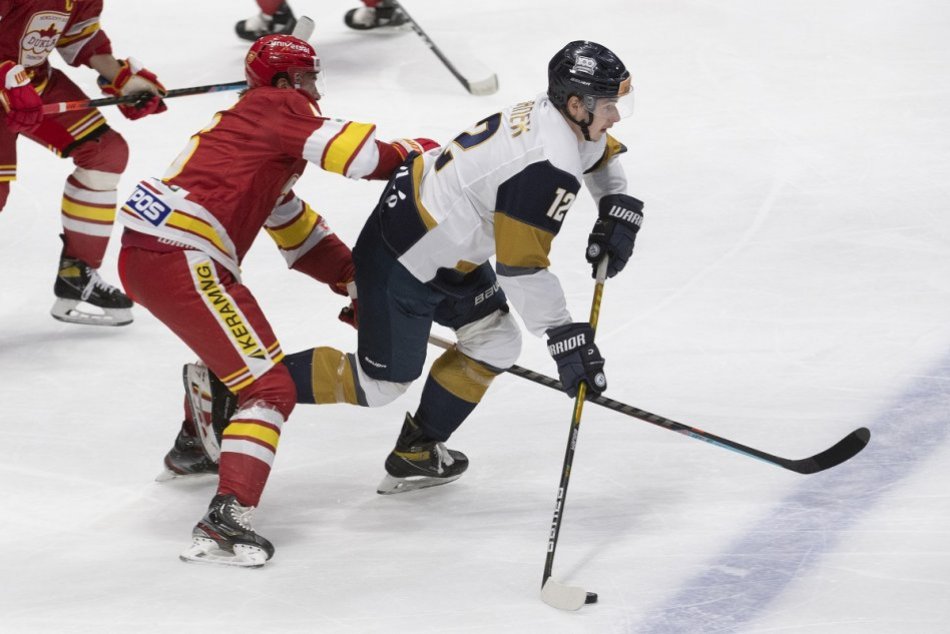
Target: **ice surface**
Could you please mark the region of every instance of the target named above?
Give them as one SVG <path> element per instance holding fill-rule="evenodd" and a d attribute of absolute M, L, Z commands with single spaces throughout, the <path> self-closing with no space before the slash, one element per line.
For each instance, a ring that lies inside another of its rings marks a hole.
<path fill-rule="evenodd" d="M 275 560 L 259 571 L 185 565 L 176 558 L 214 491 L 212 481 L 154 483 L 181 418 L 180 368 L 194 356 L 141 307 L 129 328 L 100 329 L 62 324 L 48 316 L 57 256 L 61 184 L 72 165 L 25 141 L 20 143 L 20 175 L 0 220 L 0 419 L 4 425 L 0 483 L 6 551 L 0 561 L 0 632 L 652 632 L 938 633 L 950 628 L 950 495 L 948 491 L 950 367 L 950 7 L 938 1 L 647 1 L 485 0 L 475 3 L 406 0 L 414 16 L 458 66 L 496 71 L 502 88 L 492 97 L 470 97 L 413 32 L 348 32 L 341 17 L 357 0 L 293 1 L 295 11 L 312 15 L 330 89 L 323 104 L 329 114 L 378 123 L 380 137 L 427 136 L 444 141 L 495 110 L 543 91 L 549 56 L 571 39 L 595 39 L 615 49 L 633 72 L 638 111 L 614 129 L 625 144 L 630 193 L 646 201 L 645 224 L 628 270 L 606 284 L 598 341 L 607 360 L 608 396 L 772 453 L 798 458 L 821 451 L 858 426 L 870 426 L 874 437 L 865 453 L 826 474 L 800 476 L 589 404 L 585 409 L 555 565 L 557 579 L 599 593 L 600 603 L 564 614 L 540 602 L 541 573 L 571 411 L 570 400 L 511 375 L 502 376 L 449 445 L 466 451 L 473 466 L 456 484 L 399 496 L 378 496 L 374 490 L 405 411 L 415 408 L 422 383 L 382 410 L 300 406 L 287 424 L 256 527 L 278 547 Z M 135 55 L 171 88 L 240 80 L 246 45 L 233 35 L 233 23 L 255 10 L 251 1 L 111 1 L 103 19 L 119 56 Z M 342 303 L 303 276 L 290 272 L 265 238 L 245 261 L 245 273 L 288 352 L 319 344 L 353 349 L 355 334 L 334 319 Z M 225 93 L 172 100 L 166 114 L 130 123 L 112 109 L 106 115 L 133 148 L 120 196 L 142 177 L 161 174 L 192 134 L 236 97 Z M 312 168 L 297 189 L 352 244 L 380 189 L 380 183 L 351 182 Z M 555 244 L 553 261 L 576 319 L 587 315 L 593 285 L 582 255 L 595 206 L 582 194 Z M 528 336 L 519 364 L 550 375 L 556 371 L 540 340 Z M 117 240 L 111 246 L 102 274 L 114 283 Z M 69 72 L 96 97 L 91 70 Z"/>

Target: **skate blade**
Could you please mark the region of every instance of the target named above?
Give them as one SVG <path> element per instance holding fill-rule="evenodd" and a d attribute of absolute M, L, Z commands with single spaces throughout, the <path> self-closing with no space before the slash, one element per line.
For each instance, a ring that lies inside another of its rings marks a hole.
<path fill-rule="evenodd" d="M 210 539 L 194 537 L 192 545 L 179 555 L 180 560 L 190 563 L 212 564 L 251 568 L 260 568 L 269 560 L 266 552 L 255 546 L 240 544 L 235 545 L 233 554 L 218 547 L 217 543 Z"/>
<path fill-rule="evenodd" d="M 439 478 L 424 476 L 412 476 L 404 478 L 395 477 L 391 475 L 387 474 L 380 483 L 377 488 L 377 494 L 390 495 L 447 484 L 452 482 L 460 478 L 462 474 L 458 474 L 454 476 L 445 478 Z"/>
<path fill-rule="evenodd" d="M 191 473 L 182 474 L 168 469 L 166 469 L 155 477 L 155 482 L 165 482 L 178 479 L 176 480 L 198 481 L 202 479 L 214 477 L 215 479 L 218 477 L 218 473 L 209 472 Z"/>
<path fill-rule="evenodd" d="M 50 312 L 55 319 L 68 323 L 84 325 L 121 326 L 132 323 L 133 319 L 131 309 L 106 309 L 76 300 L 57 298 Z"/>

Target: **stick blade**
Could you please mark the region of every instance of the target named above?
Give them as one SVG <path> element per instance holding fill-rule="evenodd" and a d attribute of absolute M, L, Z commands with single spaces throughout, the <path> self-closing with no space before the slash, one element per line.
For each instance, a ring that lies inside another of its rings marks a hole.
<path fill-rule="evenodd" d="M 813 474 L 838 465 L 850 459 L 862 451 L 870 440 L 870 429 L 863 427 L 854 431 L 830 448 L 812 457 L 791 462 L 787 467 L 801 474 Z"/>
<path fill-rule="evenodd" d="M 499 87 L 498 79 L 496 74 L 492 74 L 492 75 L 484 79 L 476 81 L 466 80 L 466 88 L 470 94 L 478 96 L 484 96 L 493 94 L 497 92 Z"/>
<path fill-rule="evenodd" d="M 309 16 L 300 16 L 291 34 L 293 36 L 305 41 L 308 41 L 312 35 L 315 28 L 315 23 Z"/>
<path fill-rule="evenodd" d="M 544 602 L 551 606 L 562 610 L 571 611 L 577 611 L 587 603 L 588 594 L 583 588 L 572 586 L 568 586 L 560 583 L 549 577 L 543 584 L 541 592 L 541 597 Z"/>

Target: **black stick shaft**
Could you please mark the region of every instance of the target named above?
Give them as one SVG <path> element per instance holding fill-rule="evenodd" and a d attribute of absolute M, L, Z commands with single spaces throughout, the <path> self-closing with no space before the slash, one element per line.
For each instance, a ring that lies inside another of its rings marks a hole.
<path fill-rule="evenodd" d="M 566 503 L 566 499 L 579 431 L 580 422 L 586 395 L 586 384 L 581 381 L 575 398 L 570 429 L 567 443 L 553 516 L 542 580 L 542 588 L 552 574 L 553 563 Z M 598 267 L 589 323 L 596 333 L 607 270 L 607 258 L 604 258 Z"/>
<path fill-rule="evenodd" d="M 405 16 L 408 23 L 417 35 L 422 39 L 425 44 L 436 56 L 451 73 L 465 88 L 469 92 L 475 94 L 489 94 L 497 89 L 497 85 L 491 86 L 481 86 L 476 90 L 472 83 L 455 66 L 445 55 L 441 50 L 412 17 L 405 8 L 398 0 L 394 0 L 393 5 L 401 10 Z M 497 84 L 497 80 L 493 81 Z"/>
<path fill-rule="evenodd" d="M 91 99 L 45 104 L 42 109 L 44 114 L 53 114 L 76 110 L 83 110 L 106 106 L 130 103 L 134 103 L 150 95 L 150 93 L 136 93 L 122 96 Z M 239 90 L 246 87 L 246 81 L 233 82 L 168 90 L 162 99 L 231 90 Z"/>
<path fill-rule="evenodd" d="M 773 455 L 765 452 L 632 406 L 601 395 L 586 396 L 588 401 L 615 411 L 681 434 L 699 440 L 802 474 L 812 474 L 831 468 L 852 458 L 866 446 L 870 437 L 870 430 L 862 427 L 852 432 L 833 446 L 811 457 L 796 460 Z M 563 386 L 559 381 L 551 377 L 517 365 L 512 365 L 507 372 L 558 391 L 563 391 Z M 453 346 L 451 342 L 435 337 L 430 337 L 430 343 L 445 348 Z"/>

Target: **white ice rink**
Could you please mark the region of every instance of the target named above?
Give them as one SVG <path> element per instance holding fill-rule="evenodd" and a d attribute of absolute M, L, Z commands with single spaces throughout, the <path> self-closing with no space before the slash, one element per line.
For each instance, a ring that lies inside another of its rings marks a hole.
<path fill-rule="evenodd" d="M 24 140 L 20 144 L 19 179 L 0 218 L 0 527 L 0 632 L 614 633 L 944 633 L 950 624 L 950 4 L 933 0 L 591 0 L 405 1 L 432 38 L 469 73 L 497 72 L 502 89 L 492 97 L 470 97 L 412 31 L 363 34 L 347 30 L 341 18 L 358 0 L 291 0 L 295 11 L 312 15 L 330 90 L 322 104 L 328 114 L 377 123 L 381 139 L 425 135 L 444 142 L 491 112 L 544 90 L 546 61 L 570 39 L 594 39 L 616 50 L 633 73 L 638 109 L 613 131 L 630 149 L 623 159 L 634 195 L 646 201 L 644 226 L 628 269 L 606 284 L 598 341 L 607 361 L 608 396 L 768 452 L 797 459 L 818 452 L 859 426 L 873 430 L 870 446 L 850 462 L 821 474 L 801 476 L 588 403 L 584 413 L 554 570 L 556 578 L 600 593 L 600 603 L 568 614 L 541 603 L 538 590 L 571 413 L 570 399 L 512 375 L 503 375 L 449 444 L 468 453 L 472 467 L 456 484 L 399 496 L 374 493 L 405 411 L 415 409 L 423 381 L 390 407 L 299 406 L 287 425 L 255 525 L 277 548 L 275 559 L 260 571 L 186 565 L 177 559 L 214 491 L 214 481 L 155 483 L 181 419 L 180 367 L 194 356 L 141 307 L 134 325 L 116 329 L 64 325 L 48 316 L 59 247 L 59 199 L 71 164 Z M 240 80 L 246 44 L 233 35 L 233 22 L 252 14 L 252 0 L 111 0 L 103 19 L 118 56 L 135 55 L 170 88 Z M 287 352 L 322 344 L 354 349 L 355 333 L 335 320 L 341 301 L 302 275 L 290 272 L 264 237 L 245 260 L 245 279 L 259 298 Z M 192 134 L 237 95 L 224 93 L 169 100 L 167 113 L 135 122 L 105 111 L 133 148 L 120 197 L 144 176 L 160 175 Z M 312 168 L 296 188 L 352 244 L 383 185 L 350 181 Z M 582 252 L 596 210 L 583 193 L 555 243 L 553 261 L 576 319 L 586 319 L 593 286 Z M 557 372 L 541 341 L 528 335 L 518 364 L 550 375 Z M 116 283 L 117 226 L 102 274 Z M 97 97 L 92 70 L 69 73 Z"/>

